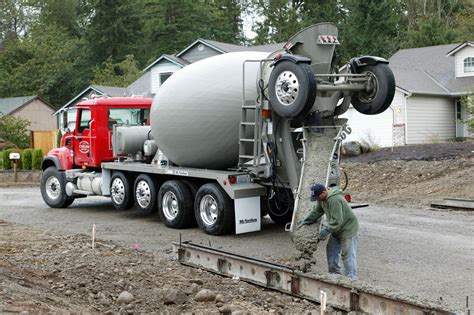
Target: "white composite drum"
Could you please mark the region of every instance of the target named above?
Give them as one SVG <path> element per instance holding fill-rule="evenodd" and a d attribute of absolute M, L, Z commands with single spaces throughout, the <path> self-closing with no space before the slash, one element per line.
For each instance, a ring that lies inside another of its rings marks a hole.
<path fill-rule="evenodd" d="M 236 165 L 238 161 L 239 137 L 239 128 L 241 115 L 243 84 L 242 79 L 242 67 L 245 60 L 260 60 L 265 58 L 270 54 L 263 52 L 249 52 L 230 53 L 208 58 L 192 64 L 176 72 L 161 86 L 154 98 L 151 111 L 152 134 L 159 148 L 167 157 L 171 161 L 179 166 L 215 169 L 225 169 Z M 257 99 L 257 89 L 256 85 L 259 63 L 246 63 L 246 99 Z"/>

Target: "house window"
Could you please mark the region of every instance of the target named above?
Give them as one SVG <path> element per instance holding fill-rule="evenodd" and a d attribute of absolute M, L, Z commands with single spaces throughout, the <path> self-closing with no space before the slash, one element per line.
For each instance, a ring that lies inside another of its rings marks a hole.
<path fill-rule="evenodd" d="M 468 57 L 464 59 L 464 73 L 473 72 L 474 72 L 474 57 Z"/>
<path fill-rule="evenodd" d="M 456 101 L 456 118 L 457 120 L 461 120 L 462 118 L 462 105 L 460 101 L 458 101 L 460 100 Z"/>
<path fill-rule="evenodd" d="M 172 72 L 167 72 L 163 73 L 160 73 L 160 85 L 161 85 L 174 73 Z"/>

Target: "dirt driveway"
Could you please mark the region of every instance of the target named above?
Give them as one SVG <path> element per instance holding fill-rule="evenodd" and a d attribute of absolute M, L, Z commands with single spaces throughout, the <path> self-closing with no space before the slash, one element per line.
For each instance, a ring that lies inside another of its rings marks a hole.
<path fill-rule="evenodd" d="M 5 188 L 0 190 L 0 220 L 32 226 L 41 232 L 30 232 L 21 229 L 16 232 L 8 232 L 2 227 L 0 250 L 3 254 L 7 251 L 7 262 L 11 268 L 23 269 L 27 267 L 38 272 L 54 272 L 56 268 L 69 280 L 50 284 L 49 288 L 63 284 L 60 294 L 67 302 L 66 290 L 79 295 L 75 303 L 83 307 L 88 304 L 88 293 L 75 292 L 81 288 L 77 283 L 82 277 L 100 277 L 93 282 L 116 282 L 123 278 L 120 273 L 127 274 L 128 264 L 149 259 L 130 255 L 114 255 L 114 250 L 106 252 L 107 260 L 100 256 L 90 260 L 85 248 L 74 250 L 76 241 L 69 245 L 68 240 L 77 240 L 83 247 L 88 242 L 92 224 L 96 224 L 99 238 L 105 241 L 110 240 L 124 248 L 116 248 L 124 253 L 137 246 L 172 270 L 165 272 L 157 265 L 154 284 L 158 288 L 167 287 L 183 290 L 191 284 L 183 280 L 177 281 L 188 269 L 171 262 L 174 257 L 171 244 L 178 239 L 181 232 L 183 240 L 190 240 L 245 255 L 281 263 L 291 264 L 296 253 L 288 234 L 267 219 L 261 232 L 236 236 L 214 237 L 204 234 L 196 228 L 178 231 L 166 228 L 157 218 L 145 218 L 134 212 L 117 212 L 113 210 L 108 199 L 94 198 L 79 200 L 70 209 L 52 209 L 44 206 L 37 188 Z M 474 291 L 472 286 L 474 242 L 474 218 L 470 213 L 373 206 L 356 210 L 361 223 L 358 260 L 361 281 L 389 290 L 436 300 L 442 297 L 445 302 L 462 307 L 467 295 L 473 296 Z M 122 292 L 122 286 L 112 287 L 101 286 L 99 291 L 106 295 L 107 303 L 99 296 L 104 305 L 98 303 L 96 310 L 103 312 L 110 309 L 117 311 L 122 307 L 113 300 Z M 218 305 L 231 304 L 237 309 L 248 307 L 256 300 L 262 300 L 262 296 L 252 299 L 246 297 L 234 298 L 225 290 L 240 290 L 242 284 L 216 290 L 227 298 Z M 293 311 L 314 309 L 316 305 L 304 305 L 299 309 L 290 304 L 289 308 L 270 303 L 249 308 L 256 311 Z M 197 288 L 220 288 L 219 283 L 227 281 L 204 273 L 200 279 L 206 283 Z M 323 249 L 318 254 L 317 272 L 327 272 Z M 200 309 L 201 304 L 194 304 L 193 295 L 186 295 L 188 302 L 183 310 Z M 147 295 L 138 289 L 141 280 L 131 286 L 132 295 Z M 20 243 L 24 251 L 11 251 L 13 241 Z M 132 310 L 150 311 L 142 305 L 137 304 Z M 39 255 L 38 260 L 30 254 L 30 247 Z M 160 291 L 159 305 L 163 305 L 164 293 Z M 150 269 L 146 269 L 146 278 L 154 273 Z M 45 238 L 58 241 L 43 243 Z M 75 287 L 66 286 L 69 282 L 75 283 Z M 212 310 L 218 311 L 218 307 L 212 304 Z M 89 267 L 77 268 L 85 263 Z M 120 270 L 110 273 L 103 270 Z M 42 234 L 53 236 L 37 237 Z M 76 234 L 86 234 L 76 238 Z M 273 296 L 272 301 L 280 299 Z M 245 286 L 244 290 L 252 290 Z"/>
<path fill-rule="evenodd" d="M 144 217 L 133 211 L 115 212 L 108 199 L 97 197 L 78 200 L 68 209 L 50 209 L 42 202 L 38 187 L 13 187 L 1 180 L 0 192 L 0 313 L 28 310 L 44 312 L 70 311 L 74 312 L 127 313 L 163 311 L 178 312 L 195 311 L 221 313 L 237 312 L 300 313 L 317 312 L 317 305 L 230 279 L 223 278 L 179 265 L 170 245 L 181 236 L 183 240 L 189 240 L 255 258 L 291 265 L 297 255 L 289 235 L 268 219 L 264 219 L 262 232 L 218 237 L 207 236 L 197 229 L 175 230 L 166 228 L 157 217 Z M 425 298 L 431 301 L 443 301 L 462 310 L 467 296 L 474 297 L 474 212 L 460 211 L 435 211 L 427 209 L 429 202 L 447 197 L 461 197 L 474 199 L 474 148 L 471 143 L 461 145 L 452 144 L 436 148 L 434 146 L 403 148 L 395 155 L 382 151 L 356 158 L 344 159 L 343 166 L 350 178 L 349 189 L 356 201 L 372 203 L 370 207 L 355 210 L 361 225 L 358 256 L 360 282 L 388 291 Z M 324 244 L 317 252 L 316 272 L 326 273 Z M 96 224 L 98 236 L 102 244 L 94 251 L 89 247 L 92 224 Z M 124 291 L 131 293 L 134 299 L 128 301 L 126 295 L 117 300 Z M 199 294 L 207 296 L 208 302 L 200 302 Z M 34 186 L 35 176 L 31 180 Z"/>

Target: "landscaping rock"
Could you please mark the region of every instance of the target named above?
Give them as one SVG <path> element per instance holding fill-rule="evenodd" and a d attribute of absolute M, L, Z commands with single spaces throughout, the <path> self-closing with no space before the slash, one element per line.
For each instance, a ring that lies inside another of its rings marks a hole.
<path fill-rule="evenodd" d="M 186 303 L 188 299 L 187 295 L 182 291 L 177 289 L 167 289 L 169 290 L 165 290 L 164 295 L 163 303 L 166 305 L 174 304 L 179 305 Z"/>
<path fill-rule="evenodd" d="M 117 304 L 127 304 L 131 303 L 134 299 L 134 296 L 130 293 L 126 291 L 123 291 L 118 297 L 116 301 Z"/>
<path fill-rule="evenodd" d="M 194 299 L 195 301 L 200 302 L 207 302 L 214 301 L 216 298 L 216 293 L 212 291 L 207 289 L 203 289 L 197 293 Z"/>

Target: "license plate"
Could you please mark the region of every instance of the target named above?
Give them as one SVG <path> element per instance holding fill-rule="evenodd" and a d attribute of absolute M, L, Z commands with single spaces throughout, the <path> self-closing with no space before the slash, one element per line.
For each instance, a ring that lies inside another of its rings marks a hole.
<path fill-rule="evenodd" d="M 237 184 L 248 183 L 250 183 L 250 176 L 248 175 L 239 175 L 241 176 L 237 176 Z"/>

